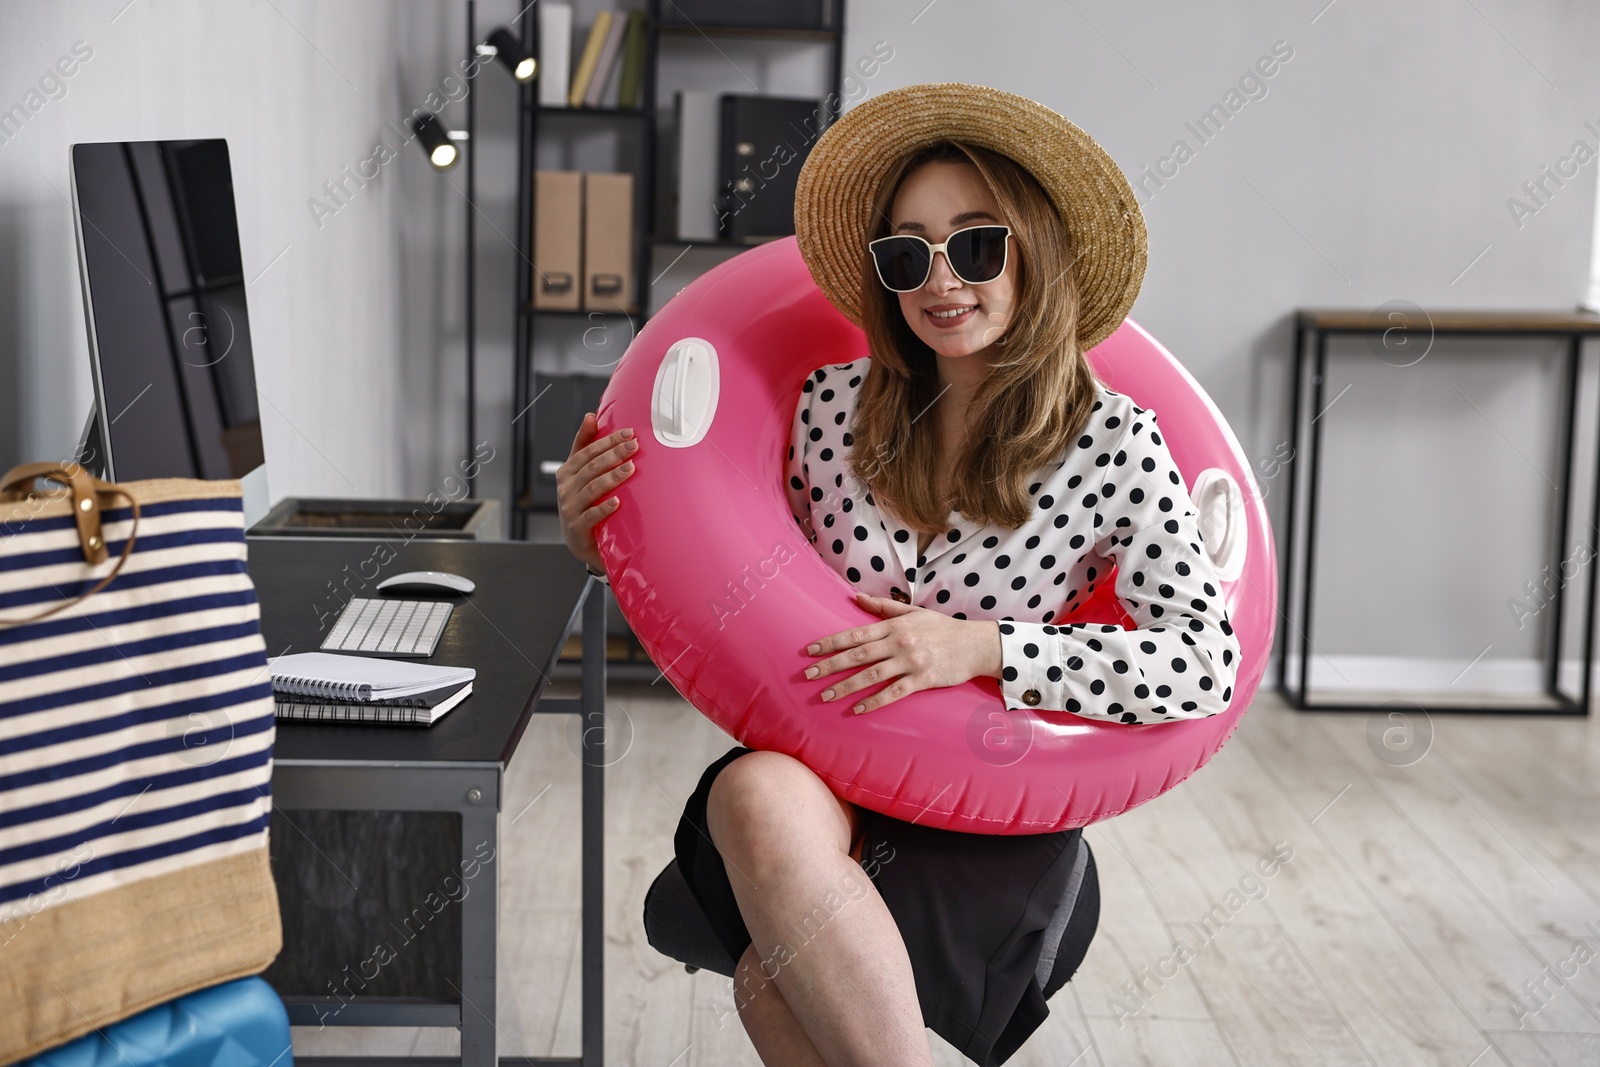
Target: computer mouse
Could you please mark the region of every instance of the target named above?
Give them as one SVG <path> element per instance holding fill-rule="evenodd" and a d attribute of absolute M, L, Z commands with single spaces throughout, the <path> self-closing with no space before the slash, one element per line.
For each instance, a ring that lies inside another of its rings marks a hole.
<path fill-rule="evenodd" d="M 421 592 L 456 594 L 471 594 L 475 588 L 475 583 L 466 577 L 440 571 L 414 571 L 394 575 L 380 582 L 376 588 L 384 593 Z"/>

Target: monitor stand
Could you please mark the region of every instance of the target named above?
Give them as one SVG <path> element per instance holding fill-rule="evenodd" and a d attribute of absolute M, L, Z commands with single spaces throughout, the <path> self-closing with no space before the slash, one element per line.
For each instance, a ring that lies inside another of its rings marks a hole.
<path fill-rule="evenodd" d="M 93 476 L 104 480 L 107 476 L 104 459 L 103 443 L 105 439 L 100 423 L 97 403 L 91 402 L 90 410 L 81 433 L 72 459 Z"/>
<path fill-rule="evenodd" d="M 94 477 L 108 480 L 104 443 L 106 438 L 100 421 L 98 403 L 92 403 L 72 459 Z M 267 482 L 267 469 L 263 463 L 240 479 L 242 489 L 244 522 L 247 530 L 267 515 L 270 508 L 270 495 Z"/>

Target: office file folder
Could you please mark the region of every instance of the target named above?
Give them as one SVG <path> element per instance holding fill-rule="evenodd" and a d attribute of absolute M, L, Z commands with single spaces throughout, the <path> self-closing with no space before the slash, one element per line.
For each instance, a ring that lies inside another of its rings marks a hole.
<path fill-rule="evenodd" d="M 581 306 L 583 174 L 576 171 L 537 171 L 535 175 L 534 292 L 534 308 L 544 310 L 579 310 Z"/>
<path fill-rule="evenodd" d="M 631 311 L 633 283 L 633 177 L 631 173 L 588 172 L 584 175 L 583 242 L 584 310 Z"/>

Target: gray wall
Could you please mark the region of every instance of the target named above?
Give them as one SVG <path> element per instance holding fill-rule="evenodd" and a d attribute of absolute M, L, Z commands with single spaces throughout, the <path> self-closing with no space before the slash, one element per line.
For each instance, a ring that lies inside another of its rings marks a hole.
<path fill-rule="evenodd" d="M 1592 161 L 1519 227 L 1506 202 L 1600 125 L 1600 71 L 1589 55 L 1600 11 L 1579 3 L 1264 3 L 1154 4 L 853 0 L 844 43 L 847 65 L 886 40 L 895 51 L 864 92 L 941 79 L 982 82 L 1040 99 L 1085 128 L 1135 180 L 1185 139 L 1194 155 L 1145 200 L 1151 263 L 1133 315 L 1183 360 L 1225 411 L 1279 514 L 1285 475 L 1268 476 L 1285 440 L 1289 316 L 1296 306 L 1573 307 L 1585 291 L 1596 166 Z M 283 0 L 202 4 L 149 0 L 0 5 L 0 105 L 18 101 L 78 39 L 95 55 L 0 153 L 0 463 L 66 454 L 89 402 L 83 325 L 66 192 L 67 145 L 82 140 L 223 135 L 232 146 L 253 322 L 275 494 L 420 495 L 438 487 L 465 452 L 462 421 L 461 170 L 437 176 L 412 146 L 319 229 L 306 204 L 441 82 L 463 50 L 460 4 Z M 1534 655 L 1537 624 L 1518 630 L 1505 602 L 1541 578 L 1560 473 L 1552 414 L 1562 394 L 1553 346 L 1437 341 L 1421 363 L 1396 368 L 1362 345 L 1334 345 L 1322 423 L 1327 453 L 1316 645 L 1331 657 L 1421 657 L 1459 668 L 1489 647 L 1462 685 L 1486 679 L 1494 662 Z M 480 82 L 480 435 L 497 449 L 482 491 L 502 496 L 508 489 L 514 198 L 512 92 L 499 72 Z M 663 85 L 802 92 L 814 59 L 718 41 L 724 53 L 686 43 L 663 62 Z M 605 372 L 616 355 L 577 319 L 540 337 L 540 368 Z M 1281 40 L 1294 53 L 1207 144 L 1187 129 Z M 630 149 L 596 133 L 543 143 L 539 165 L 612 170 Z M 692 252 L 657 283 L 654 307 L 717 257 Z M 483 27 L 512 18 L 522 4 L 482 3 Z M 586 27 L 598 0 L 582 0 L 576 22 Z M 680 251 L 658 254 L 655 275 Z"/>
<path fill-rule="evenodd" d="M 393 128 L 441 82 L 461 49 L 438 44 L 461 34 L 454 6 L 437 4 L 266 2 L 204 4 L 149 0 L 36 4 L 11 1 L 0 7 L 0 101 L 21 103 L 77 41 L 93 52 L 70 79 L 46 85 L 53 95 L 0 150 L 0 464 L 69 456 L 92 398 L 69 202 L 68 145 L 84 141 L 222 136 L 230 145 L 273 495 L 392 495 L 437 487 L 463 451 L 460 410 L 459 196 L 433 174 L 416 146 L 409 146 L 320 221 L 307 205 L 314 197 L 333 204 L 321 186 L 373 154 L 378 141 L 401 146 Z"/>
<path fill-rule="evenodd" d="M 1149 269 L 1132 316 L 1166 344 L 1217 401 L 1255 464 L 1280 529 L 1286 475 L 1266 476 L 1287 435 L 1289 317 L 1297 306 L 1370 308 L 1403 299 L 1424 308 L 1573 308 L 1585 294 L 1596 166 L 1592 159 L 1519 228 L 1506 202 L 1580 141 L 1595 149 L 1600 121 L 1600 69 L 1592 55 L 1600 9 L 1575 3 L 1361 2 L 1141 4 L 916 0 L 910 3 L 853 3 L 846 41 L 847 61 L 887 39 L 896 56 L 870 84 L 874 92 L 923 81 L 972 80 L 1027 95 L 1056 109 L 1095 137 L 1134 180 L 1184 139 L 1194 153 L 1163 186 L 1141 195 L 1150 236 Z M 1419 364 L 1398 368 L 1358 342 L 1333 345 L 1325 397 L 1343 394 L 1322 416 L 1325 463 L 1314 644 L 1337 664 L 1329 682 L 1383 681 L 1383 657 L 1416 657 L 1450 664 L 1444 683 L 1491 645 L 1459 687 L 1494 683 L 1494 661 L 1537 655 L 1535 624 L 1519 630 L 1504 602 L 1541 577 L 1560 478 L 1555 418 L 1563 392 L 1553 344 L 1439 341 Z M 1280 40 L 1294 52 L 1205 144 L 1188 129 Z"/>

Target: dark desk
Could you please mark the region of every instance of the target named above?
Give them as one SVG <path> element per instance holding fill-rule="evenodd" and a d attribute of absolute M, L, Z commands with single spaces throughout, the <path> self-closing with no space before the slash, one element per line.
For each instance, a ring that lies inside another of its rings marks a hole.
<path fill-rule="evenodd" d="M 1408 308 L 1350 309 L 1299 309 L 1295 315 L 1290 418 L 1292 457 L 1306 456 L 1289 463 L 1285 578 L 1280 587 L 1280 613 L 1292 630 L 1277 643 L 1279 690 L 1296 709 L 1373 712 L 1391 695 L 1346 691 L 1333 700 L 1316 700 L 1308 693 L 1318 507 L 1321 424 L 1329 337 L 1379 337 L 1385 350 L 1401 361 L 1421 359 L 1435 336 L 1499 337 L 1513 339 L 1559 339 L 1566 343 L 1565 371 L 1567 383 L 1564 411 L 1560 413 L 1563 430 L 1562 486 L 1556 537 L 1552 539 L 1552 561 L 1558 574 L 1566 557 L 1570 522 L 1579 498 L 1573 476 L 1581 348 L 1583 339 L 1600 335 L 1600 315 L 1582 311 L 1516 310 L 1424 310 L 1413 305 Z M 1550 713 L 1588 715 L 1590 705 L 1597 567 L 1590 566 L 1582 606 L 1582 682 L 1576 698 L 1562 691 L 1559 676 L 1565 615 L 1564 581 L 1553 591 L 1553 632 L 1544 659 L 1544 693 L 1516 701 L 1446 697 L 1428 700 L 1429 712 Z M 1600 530 L 1600 458 L 1597 454 L 1588 524 Z M 1297 485 L 1300 466 L 1307 465 L 1305 501 L 1302 505 Z M 1295 538 L 1302 522 L 1306 531 L 1303 551 Z M 1312 413 L 1303 429 L 1301 407 Z"/>
<path fill-rule="evenodd" d="M 476 667 L 473 695 L 429 728 L 282 722 L 277 728 L 272 786 L 275 807 L 285 810 L 445 812 L 459 815 L 461 870 L 472 864 L 471 890 L 460 898 L 461 982 L 453 997 L 349 997 L 285 995 L 294 1024 L 454 1026 L 460 1029 L 463 1067 L 495 1067 L 497 889 L 501 782 L 532 713 L 578 714 L 601 729 L 582 729 L 582 1058 L 506 1059 L 502 1063 L 598 1065 L 602 1046 L 603 799 L 605 670 L 603 641 L 585 641 L 581 698 L 544 697 L 553 665 L 582 608 L 584 634 L 605 633 L 605 600 L 581 564 L 561 545 L 523 543 L 356 541 L 344 538 L 251 538 L 248 564 L 261 604 L 261 624 L 269 655 L 316 650 L 345 599 L 375 595 L 376 582 L 403 571 L 433 569 L 463 574 L 478 584 L 473 595 L 450 598 L 457 606 L 431 663 Z"/>

